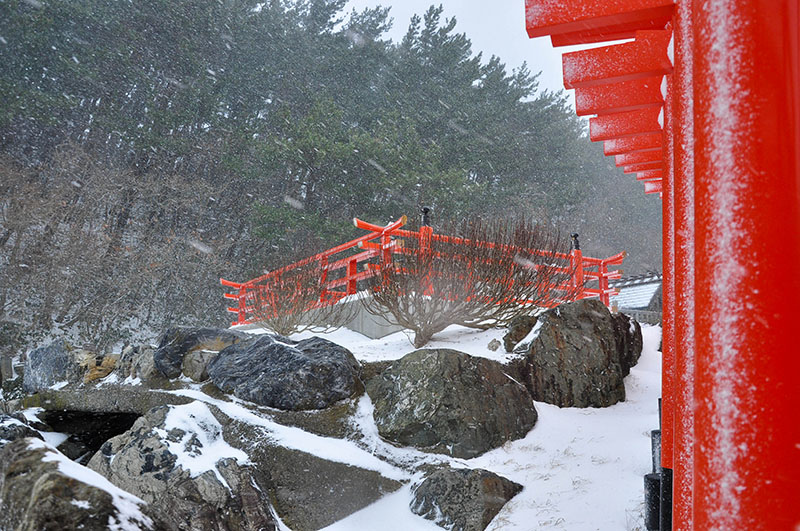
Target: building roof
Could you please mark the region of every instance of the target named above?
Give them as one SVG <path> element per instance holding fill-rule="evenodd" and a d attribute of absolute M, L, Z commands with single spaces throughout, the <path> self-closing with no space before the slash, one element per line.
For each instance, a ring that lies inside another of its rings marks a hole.
<path fill-rule="evenodd" d="M 620 292 L 610 298 L 610 303 L 620 308 L 637 309 L 642 309 L 647 308 L 662 283 L 662 275 L 658 273 L 648 273 L 648 274 L 624 278 L 610 283 L 611 287 L 617 288 Z"/>

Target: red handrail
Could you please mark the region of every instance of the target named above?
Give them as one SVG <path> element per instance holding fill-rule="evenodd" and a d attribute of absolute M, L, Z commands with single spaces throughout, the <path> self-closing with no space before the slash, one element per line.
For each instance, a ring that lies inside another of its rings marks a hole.
<path fill-rule="evenodd" d="M 385 226 L 376 225 L 357 218 L 353 220 L 355 226 L 370 232 L 355 239 L 242 283 L 219 279 L 222 285 L 236 290 L 236 294 L 224 293 L 225 299 L 238 300 L 238 306 L 226 308 L 229 312 L 237 313 L 236 325 L 253 323 L 258 303 L 252 294 L 259 290 L 269 290 L 270 283 L 278 282 L 280 277 L 314 263 L 319 264 L 321 293 L 315 307 L 335 304 L 345 296 L 355 294 L 358 290 L 358 283 L 380 274 L 384 267 L 392 263 L 392 254 L 415 252 L 402 245 L 402 238 L 417 239 L 421 251 L 430 250 L 430 241 L 436 241 L 467 246 L 478 245 L 494 248 L 496 244 L 434 233 L 432 227 L 422 226 L 419 232 L 402 229 L 407 221 L 406 215 Z M 618 292 L 609 286 L 609 280 L 620 278 L 621 272 L 614 270 L 609 271 L 608 267 L 621 264 L 625 257 L 625 252 L 603 259 L 583 256 L 580 250 L 574 250 L 567 254 L 538 249 L 523 249 L 503 244 L 505 250 L 552 256 L 555 262 L 561 261 L 565 265 L 538 265 L 534 267 L 550 267 L 556 272 L 571 273 L 571 278 L 567 283 L 550 287 L 568 293 L 578 293 L 571 300 L 596 297 L 608 306 L 610 302 L 610 296 Z M 349 250 L 357 250 L 357 254 L 334 257 Z M 331 273 L 341 269 L 344 273 L 338 278 L 332 278 Z M 587 286 L 587 282 L 598 283 L 596 288 Z M 377 257 L 381 264 L 368 262 Z"/>

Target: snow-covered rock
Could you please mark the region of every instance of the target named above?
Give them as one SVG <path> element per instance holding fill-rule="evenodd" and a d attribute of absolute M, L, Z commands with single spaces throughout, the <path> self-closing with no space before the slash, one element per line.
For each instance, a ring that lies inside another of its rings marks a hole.
<path fill-rule="evenodd" d="M 623 378 L 641 351 L 641 334 L 639 330 L 638 352 L 632 352 L 634 343 L 617 337 L 617 324 L 608 309 L 599 300 L 582 300 L 561 305 L 540 315 L 538 321 L 531 334 L 536 333 L 522 359 L 515 363 L 534 399 L 562 407 L 606 407 L 625 400 L 625 390 Z"/>
<path fill-rule="evenodd" d="M 134 423 L 130 430 L 107 441 L 90 461 L 88 466 L 115 484 L 151 504 L 168 527 L 175 529 L 251 529 L 270 528 L 274 523 L 267 494 L 268 471 L 261 471 L 245 466 L 251 462 L 244 452 L 229 445 L 223 438 L 223 427 L 205 404 L 196 401 L 182 406 L 166 406 L 153 409 Z"/>
<path fill-rule="evenodd" d="M 96 473 L 68 459 L 55 449 L 38 439 L 22 437 L 0 448 L 0 514 L 0 529 L 80 529 L 89 531 L 98 530 L 153 530 L 166 529 L 154 516 L 144 501 L 118 488 Z"/>

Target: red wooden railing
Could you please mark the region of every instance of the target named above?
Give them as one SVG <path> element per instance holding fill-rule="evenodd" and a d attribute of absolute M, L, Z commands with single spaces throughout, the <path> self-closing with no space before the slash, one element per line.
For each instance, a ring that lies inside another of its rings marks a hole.
<path fill-rule="evenodd" d="M 234 293 L 224 293 L 225 298 L 236 302 L 236 306 L 227 307 L 227 311 L 238 315 L 233 325 L 249 324 L 256 321 L 256 315 L 264 309 L 258 306 L 266 304 L 263 292 L 288 275 L 310 266 L 319 269 L 321 291 L 319 298 L 308 309 L 335 304 L 348 295 L 356 294 L 365 281 L 379 274 L 386 265 L 392 263 L 392 254 L 410 252 L 401 239 L 414 239 L 418 241 L 418 250 L 430 249 L 433 241 L 461 245 L 480 245 L 494 247 L 490 242 L 474 242 L 462 238 L 434 233 L 432 227 L 424 226 L 418 231 L 402 229 L 408 219 L 404 216 L 398 220 L 383 227 L 354 218 L 354 225 L 369 232 L 365 235 L 243 283 L 220 279 L 221 285 L 234 289 Z M 625 252 L 603 259 L 583 256 L 580 250 L 573 250 L 568 254 L 528 248 L 528 253 L 553 256 L 552 265 L 540 266 L 553 268 L 557 272 L 569 274 L 570 278 L 562 288 L 564 292 L 574 295 L 567 300 L 598 298 L 606 305 L 610 305 L 610 296 L 616 294 L 616 290 L 609 287 L 609 280 L 620 278 L 621 272 L 609 267 L 620 265 L 625 257 Z M 556 290 L 560 286 L 550 286 Z"/>

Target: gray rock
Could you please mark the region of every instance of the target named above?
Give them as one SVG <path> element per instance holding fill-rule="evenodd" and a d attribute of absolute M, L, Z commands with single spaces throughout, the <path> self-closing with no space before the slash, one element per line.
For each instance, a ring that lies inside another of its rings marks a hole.
<path fill-rule="evenodd" d="M 80 368 L 80 360 L 76 359 L 80 352 L 67 343 L 64 339 L 59 339 L 47 346 L 32 350 L 26 358 L 23 385 L 25 391 L 31 393 L 46 389 L 59 382 L 76 382 L 81 380 L 84 371 Z"/>
<path fill-rule="evenodd" d="M 359 378 L 359 364 L 350 351 L 325 339 L 315 337 L 301 341 L 295 345 L 287 344 L 274 336 L 264 335 L 253 339 L 237 343 L 221 351 L 208 365 L 208 373 L 213 383 L 223 391 L 261 405 L 287 410 L 321 409 L 329 406 L 340 400 L 355 396 L 364 390 Z"/>
<path fill-rule="evenodd" d="M 235 459 L 208 453 L 218 451 L 214 446 L 222 436 L 222 427 L 203 414 L 205 406 L 186 405 L 177 407 L 191 407 L 197 418 L 198 432 L 189 432 L 165 425 L 170 407 L 155 408 L 138 420 L 128 432 L 108 440 L 94 456 L 88 466 L 122 488 L 141 498 L 151 505 L 168 528 L 184 530 L 209 529 L 235 530 L 242 529 L 275 529 L 275 523 L 270 512 L 270 503 L 267 493 L 269 472 L 260 473 L 252 467 L 240 466 Z M 217 458 L 214 469 L 194 472 L 181 466 L 181 458 Z"/>
<path fill-rule="evenodd" d="M 545 312 L 539 316 L 539 331 L 520 364 L 520 372 L 534 399 L 562 407 L 605 407 L 625 400 L 624 375 L 616 333 L 615 322 L 607 308 L 600 301 L 587 299 L 561 305 Z"/>
<path fill-rule="evenodd" d="M 451 349 L 423 349 L 410 353 L 369 381 L 367 391 L 374 404 L 374 417 L 380 436 L 397 443 L 414 446 L 425 451 L 449 454 L 456 457 L 469 458 L 479 455 L 508 441 L 523 437 L 535 424 L 537 416 L 532 399 L 523 385 L 510 376 L 508 368 L 492 360 L 475 357 Z"/>
<path fill-rule="evenodd" d="M 250 337 L 243 332 L 213 328 L 176 328 L 169 328 L 161 337 L 157 348 L 153 355 L 155 367 L 168 378 L 177 378 L 181 374 L 184 357 L 191 352 L 203 350 L 217 352 L 243 339 Z"/>
<path fill-rule="evenodd" d="M 0 414 L 0 447 L 1 447 L 15 440 L 30 437 L 42 439 L 42 437 L 37 431 L 32 428 L 22 419 L 3 414 Z"/>
<path fill-rule="evenodd" d="M 512 352 L 517 344 L 524 339 L 533 328 L 537 322 L 537 316 L 520 315 L 513 318 L 508 325 L 508 331 L 503 338 L 504 347 L 507 352 Z"/>
<path fill-rule="evenodd" d="M 145 504 L 133 497 L 110 486 L 108 491 L 96 486 L 99 482 L 87 483 L 78 478 L 90 477 L 95 474 L 81 466 L 70 462 L 55 450 L 34 439 L 24 438 L 13 441 L 0 449 L 0 508 L 0 529 L 33 531 L 38 530 L 51 530 L 80 529 L 90 531 L 111 529 L 137 529 L 160 530 L 165 528 Z"/>
<path fill-rule="evenodd" d="M 627 376 L 630 372 L 630 368 L 636 365 L 641 355 L 643 344 L 643 340 L 641 330 L 641 326 L 637 321 L 622 313 L 612 314 L 613 323 L 618 355 L 623 373 L 623 376 Z"/>
<path fill-rule="evenodd" d="M 217 356 L 218 352 L 207 350 L 195 350 L 186 354 L 183 360 L 182 371 L 189 378 L 196 382 L 202 382 L 208 379 L 207 366 L 211 359 Z"/>
<path fill-rule="evenodd" d="M 413 490 L 411 509 L 414 513 L 433 521 L 439 526 L 449 530 L 460 531 L 483 531 L 507 502 L 522 490 L 523 486 L 486 470 L 478 469 L 455 469 L 445 468 L 431 474 Z"/>

